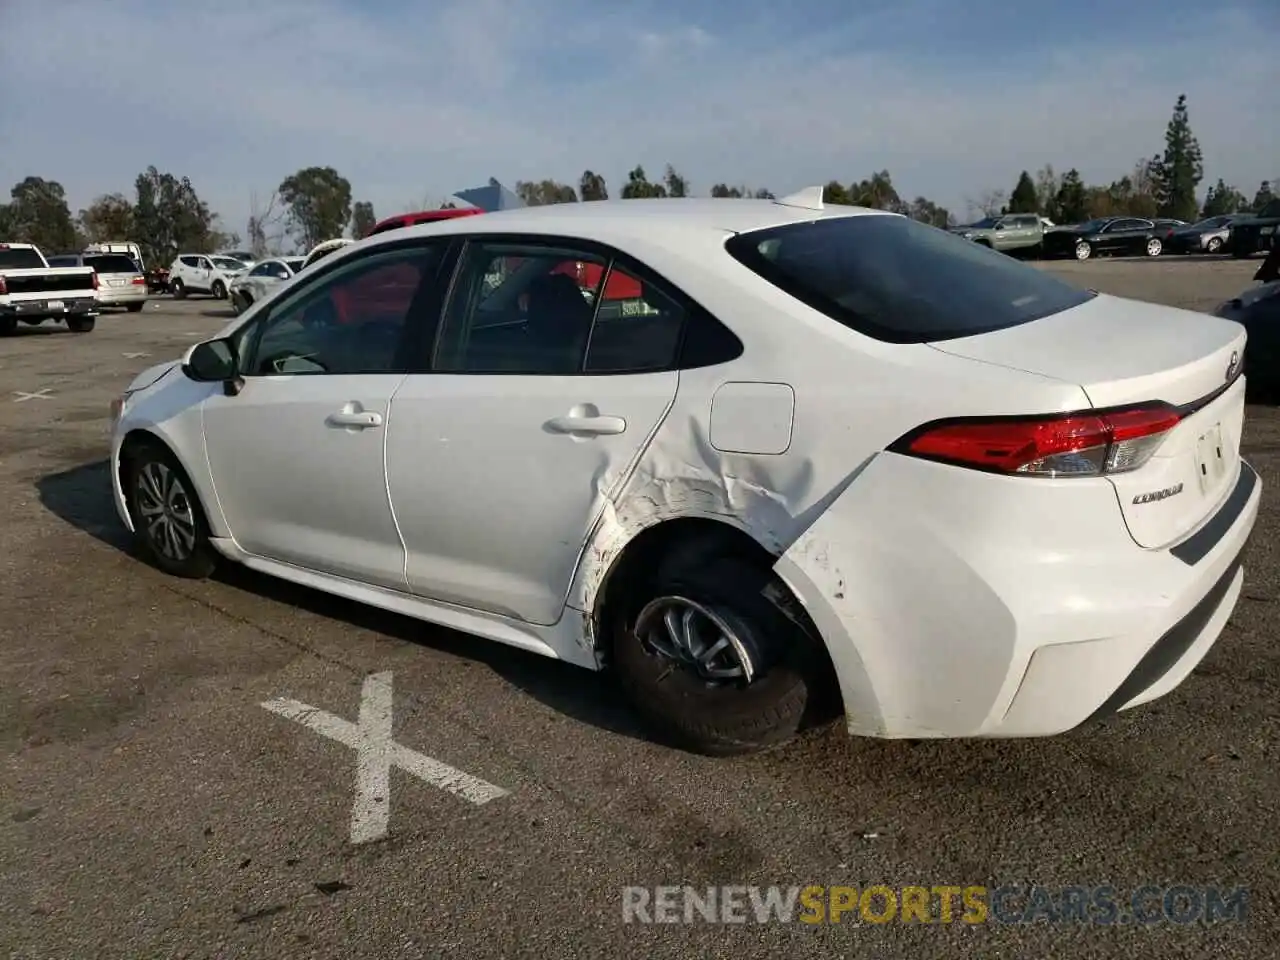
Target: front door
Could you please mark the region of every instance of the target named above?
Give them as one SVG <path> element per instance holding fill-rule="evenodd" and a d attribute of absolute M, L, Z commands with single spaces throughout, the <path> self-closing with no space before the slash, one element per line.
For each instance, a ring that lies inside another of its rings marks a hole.
<path fill-rule="evenodd" d="M 679 378 L 673 367 L 683 312 L 676 299 L 657 286 L 610 262 L 608 253 L 483 240 L 467 243 L 430 372 L 410 375 L 395 396 L 387 443 L 388 484 L 407 552 L 406 572 L 410 590 L 429 598 L 544 625 L 558 621 L 584 542 L 609 499 L 625 482 L 674 399 Z M 626 305 L 602 291 L 635 293 Z"/>
<path fill-rule="evenodd" d="M 336 263 L 268 308 L 241 339 L 244 388 L 235 396 L 215 395 L 204 402 L 204 430 L 216 495 L 235 541 L 250 554 L 393 589 L 404 589 L 404 550 L 388 498 L 383 459 L 391 399 L 407 373 L 405 346 L 419 321 L 415 288 L 403 286 L 405 271 L 415 271 L 421 287 L 433 283 L 440 245 L 421 244 L 365 251 Z M 351 288 L 372 289 L 389 276 L 400 297 L 379 297 L 378 309 L 338 323 L 340 306 Z"/>

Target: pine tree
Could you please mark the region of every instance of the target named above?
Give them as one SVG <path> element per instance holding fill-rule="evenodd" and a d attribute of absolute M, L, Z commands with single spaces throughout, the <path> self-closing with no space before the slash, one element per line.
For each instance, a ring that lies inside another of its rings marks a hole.
<path fill-rule="evenodd" d="M 1086 190 L 1078 170 L 1072 168 L 1062 177 L 1055 204 L 1063 224 L 1080 223 L 1088 219 L 1087 200 Z"/>
<path fill-rule="evenodd" d="M 1196 190 L 1204 175 L 1201 149 L 1190 127 L 1185 94 L 1178 96 L 1173 115 L 1166 129 L 1164 153 L 1153 169 L 1160 216 L 1189 220 L 1194 219 L 1198 209 Z"/>
<path fill-rule="evenodd" d="M 1253 200 L 1252 206 L 1251 210 L 1255 213 L 1260 212 L 1264 207 L 1275 199 L 1273 192 L 1271 181 L 1263 181 Z"/>
<path fill-rule="evenodd" d="M 1039 213 L 1039 200 L 1035 183 L 1029 173 L 1024 170 L 1020 175 L 1013 191 L 1010 196 L 1008 207 L 1008 213 Z"/>

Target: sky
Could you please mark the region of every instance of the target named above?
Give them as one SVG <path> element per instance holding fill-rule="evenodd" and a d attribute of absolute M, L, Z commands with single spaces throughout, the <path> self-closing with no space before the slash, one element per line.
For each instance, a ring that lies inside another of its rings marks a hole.
<path fill-rule="evenodd" d="M 1280 179 L 1280 0 L 1044 0 L 1037 4 L 1000 0 L 795 0 L 791 3 L 649 0 L 609 3 L 557 0 L 0 0 L 0 190 L 30 174 L 62 182 L 74 213 L 105 192 L 132 194 L 133 179 L 148 165 L 190 178 L 203 199 L 243 236 L 246 218 L 290 172 L 312 165 L 335 167 L 380 217 L 419 208 L 494 177 L 506 184 L 549 177 L 576 185 L 584 168 L 603 174 L 614 196 L 637 163 L 656 181 L 669 162 L 702 194 L 719 181 L 786 192 L 834 179 L 849 183 L 886 168 L 903 197 L 927 196 L 962 217 L 985 191 L 1012 188 L 1021 169 L 1078 167 L 1087 182 L 1111 182 L 1160 149 L 1174 101 L 1184 92 L 1205 159 L 1206 187 L 1221 177 L 1251 197 L 1262 179 Z"/>

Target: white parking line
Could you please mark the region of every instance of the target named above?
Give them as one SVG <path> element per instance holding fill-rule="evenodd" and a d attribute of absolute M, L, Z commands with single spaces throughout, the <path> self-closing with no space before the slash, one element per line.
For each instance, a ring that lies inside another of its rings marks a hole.
<path fill-rule="evenodd" d="M 122 354 L 123 357 L 127 359 L 136 359 L 149 357 L 151 354 L 144 352 L 131 352 Z"/>
<path fill-rule="evenodd" d="M 365 677 L 357 724 L 293 699 L 278 698 L 261 703 L 262 707 L 357 750 L 355 797 L 350 828 L 351 842 L 358 845 L 384 838 L 389 830 L 390 810 L 390 772 L 394 766 L 424 781 L 479 805 L 507 795 L 508 791 L 403 746 L 393 740 L 392 673 L 382 672 Z"/>
<path fill-rule="evenodd" d="M 49 387 L 35 392 L 13 391 L 14 395 L 14 402 L 25 402 L 31 400 L 38 399 L 42 400 L 47 399 L 52 399 Z"/>

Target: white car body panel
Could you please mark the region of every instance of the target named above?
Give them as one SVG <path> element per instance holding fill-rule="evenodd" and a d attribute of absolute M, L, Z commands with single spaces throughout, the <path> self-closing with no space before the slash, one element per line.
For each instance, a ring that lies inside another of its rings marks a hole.
<path fill-rule="evenodd" d="M 839 325 L 734 262 L 722 248 L 729 232 L 842 215 L 760 202 L 714 201 L 688 208 L 696 229 L 669 212 L 686 201 L 629 202 L 489 214 L 396 231 L 391 239 L 510 231 L 581 237 L 621 248 L 665 277 L 739 334 L 747 351 L 732 362 L 665 373 L 577 378 L 430 374 L 253 377 L 236 397 L 160 365 L 135 378 L 113 437 L 113 486 L 121 519 L 132 528 L 119 477 L 119 445 L 130 431 L 147 430 L 167 443 L 185 465 L 202 499 L 217 550 L 247 566 L 313 587 L 592 668 L 600 666 L 596 616 L 602 586 L 627 546 L 657 524 L 689 517 L 740 529 L 776 557 L 775 570 L 813 620 L 835 666 L 850 732 L 884 737 L 1033 736 L 1069 730 L 1102 705 L 1166 631 L 1194 612 L 1196 633 L 1167 674 L 1121 706 L 1129 707 L 1169 692 L 1196 665 L 1221 631 L 1240 591 L 1239 552 L 1256 519 L 1261 485 L 1239 455 L 1244 380 L 1225 379 L 1231 354 L 1244 348 L 1239 326 L 1205 316 L 1100 296 L 1064 313 L 1005 331 L 932 344 L 881 343 Z M 1151 463 L 1131 474 L 1059 479 L 989 474 L 885 451 L 893 440 L 937 418 L 1051 414 L 1140 401 L 1201 402 L 1169 435 Z M 546 431 L 546 423 L 585 403 L 627 422 L 623 433 L 586 438 Z M 1170 550 L 1213 524 L 1224 501 L 1243 498 L 1234 519 L 1193 562 Z M 1206 435 L 1222 437 L 1221 469 L 1209 484 L 1190 489 Z M 379 427 L 353 432 L 324 422 L 351 401 L 383 418 Z M 1132 499 L 1179 477 L 1180 494 L 1136 505 Z M 329 255 L 337 262 L 389 241 L 377 235 Z M 219 335 L 254 321 L 257 304 Z"/>

